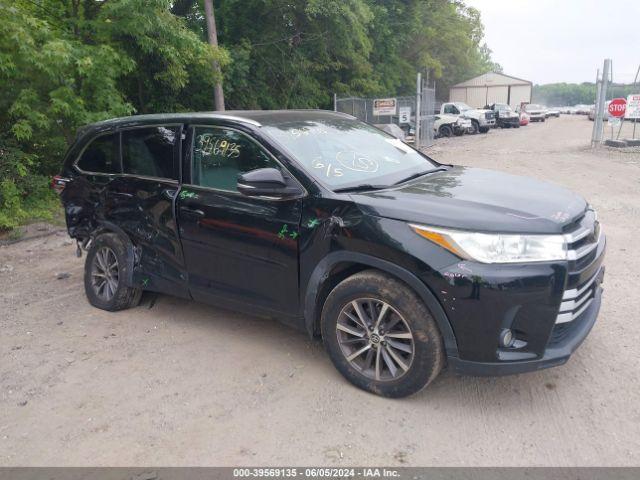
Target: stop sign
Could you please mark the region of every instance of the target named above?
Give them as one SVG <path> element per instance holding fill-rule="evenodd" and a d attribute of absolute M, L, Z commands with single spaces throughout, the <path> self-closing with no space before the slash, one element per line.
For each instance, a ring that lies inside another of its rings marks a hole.
<path fill-rule="evenodd" d="M 623 117 L 625 113 L 626 109 L 626 99 L 622 98 L 613 99 L 609 105 L 608 110 L 609 114 L 614 117 Z"/>

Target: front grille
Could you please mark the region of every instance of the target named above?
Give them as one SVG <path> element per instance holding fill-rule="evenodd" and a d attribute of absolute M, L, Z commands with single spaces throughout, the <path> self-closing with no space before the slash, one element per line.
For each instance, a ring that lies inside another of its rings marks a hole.
<path fill-rule="evenodd" d="M 597 248 L 600 240 L 601 228 L 594 210 L 589 209 L 578 223 L 575 230 L 565 234 L 564 236 L 568 246 L 568 260 L 571 262 L 579 262 L 582 258 L 586 257 Z"/>
<path fill-rule="evenodd" d="M 563 293 L 562 300 L 556 320 L 556 326 L 572 322 L 588 309 L 594 299 L 603 267 L 601 263 L 603 258 L 597 258 L 598 252 L 598 246 L 602 240 L 600 226 L 594 209 L 589 209 L 581 219 L 570 226 L 572 230 L 564 234 L 568 247 L 569 275 L 568 285 Z"/>
<path fill-rule="evenodd" d="M 495 118 L 495 113 L 493 112 L 486 112 L 485 114 L 485 118 L 489 120 Z"/>
<path fill-rule="evenodd" d="M 593 302 L 598 284 L 597 279 L 600 273 L 600 269 L 592 277 L 579 287 L 567 290 L 564 292 L 558 315 L 556 319 L 556 324 L 561 324 L 573 321 L 583 313 L 589 306 Z"/>

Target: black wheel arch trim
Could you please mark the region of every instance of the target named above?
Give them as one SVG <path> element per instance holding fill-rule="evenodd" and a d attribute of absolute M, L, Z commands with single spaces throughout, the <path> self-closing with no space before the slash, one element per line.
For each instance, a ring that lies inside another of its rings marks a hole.
<path fill-rule="evenodd" d="M 133 277 L 135 262 L 135 249 L 133 243 L 130 238 L 122 228 L 108 221 L 100 221 L 97 227 L 91 234 L 92 241 L 93 240 L 100 235 L 106 233 L 112 233 L 116 234 L 121 238 L 125 245 L 127 253 L 127 264 L 126 275 L 123 280 L 125 286 L 134 287 Z"/>
<path fill-rule="evenodd" d="M 365 254 L 346 251 L 337 251 L 329 254 L 322 259 L 315 268 L 310 277 L 307 286 L 304 301 L 304 320 L 306 329 L 310 336 L 314 336 L 317 330 L 316 322 L 319 317 L 317 295 L 323 283 L 328 280 L 330 272 L 335 265 L 345 262 L 358 264 L 380 270 L 396 277 L 411 287 L 420 297 L 433 315 L 442 335 L 447 357 L 458 357 L 457 344 L 453 330 L 442 307 L 433 293 L 419 278 L 409 271 L 391 262 Z"/>

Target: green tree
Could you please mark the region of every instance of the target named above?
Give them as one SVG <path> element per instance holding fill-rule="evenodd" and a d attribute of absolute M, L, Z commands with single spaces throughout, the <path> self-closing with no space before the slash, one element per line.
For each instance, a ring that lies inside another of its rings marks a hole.
<path fill-rule="evenodd" d="M 212 103 L 197 95 L 180 95 L 196 86 L 215 82 L 211 65 L 214 58 L 224 63 L 226 57 L 223 52 L 214 50 L 185 25 L 184 21 L 170 12 L 171 2 L 167 0 L 121 0 L 117 2 L 99 2 L 87 0 L 50 0 L 41 2 L 0 0 L 0 101 L 0 168 L 3 178 L 0 188 L 0 228 L 10 227 L 30 217 L 42 215 L 53 201 L 46 189 L 48 177 L 58 171 L 65 151 L 74 142 L 76 129 L 82 125 L 104 119 L 138 112 L 204 109 Z"/>

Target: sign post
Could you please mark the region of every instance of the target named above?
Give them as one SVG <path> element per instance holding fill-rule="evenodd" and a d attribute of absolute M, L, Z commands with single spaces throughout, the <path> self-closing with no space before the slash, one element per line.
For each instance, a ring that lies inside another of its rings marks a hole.
<path fill-rule="evenodd" d="M 399 124 L 406 124 L 410 123 L 411 109 L 411 107 L 400 107 L 399 110 Z"/>
<path fill-rule="evenodd" d="M 387 98 L 383 99 L 374 99 L 373 104 L 373 116 L 392 115 L 396 115 L 397 111 L 397 102 L 396 98 Z"/>
<path fill-rule="evenodd" d="M 617 138 L 619 138 L 622 129 L 623 119 L 625 115 L 626 109 L 626 99 L 622 98 L 616 98 L 611 101 L 608 108 L 608 111 L 611 117 L 609 122 L 612 128 L 612 140 L 613 136 L 614 122 L 619 126 Z M 611 120 L 615 120 L 613 123 Z"/>

